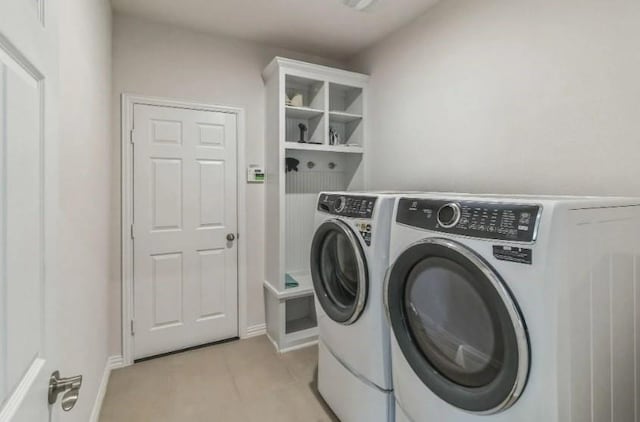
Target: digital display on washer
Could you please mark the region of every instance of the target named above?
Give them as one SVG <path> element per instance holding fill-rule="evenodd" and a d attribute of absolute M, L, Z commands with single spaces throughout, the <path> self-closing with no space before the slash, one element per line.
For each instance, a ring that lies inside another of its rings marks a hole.
<path fill-rule="evenodd" d="M 488 202 L 401 198 L 399 202 L 396 219 L 398 223 L 429 230 L 487 239 L 522 242 L 531 242 L 535 240 L 536 226 L 541 209 L 539 205 L 494 203 Z"/>
<path fill-rule="evenodd" d="M 321 194 L 318 203 L 317 209 L 334 215 L 352 218 L 361 218 L 368 219 L 372 218 L 377 197 L 363 196 L 354 196 L 334 194 Z"/>

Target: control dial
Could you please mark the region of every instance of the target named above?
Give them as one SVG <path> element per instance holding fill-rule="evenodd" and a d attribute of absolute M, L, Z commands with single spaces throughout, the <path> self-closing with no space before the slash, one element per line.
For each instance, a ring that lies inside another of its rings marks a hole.
<path fill-rule="evenodd" d="M 339 213 L 343 211 L 345 209 L 346 203 L 346 198 L 343 196 L 341 196 L 336 199 L 334 203 L 334 211 Z"/>
<path fill-rule="evenodd" d="M 440 226 L 444 228 L 450 228 L 455 226 L 459 222 L 461 214 L 461 210 L 459 205 L 455 203 L 449 203 L 444 205 L 438 210 L 437 215 L 437 220 Z"/>

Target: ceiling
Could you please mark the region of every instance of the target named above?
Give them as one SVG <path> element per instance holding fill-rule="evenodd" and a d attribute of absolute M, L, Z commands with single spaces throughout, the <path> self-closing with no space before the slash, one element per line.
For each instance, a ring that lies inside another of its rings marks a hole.
<path fill-rule="evenodd" d="M 436 0 L 379 0 L 368 10 L 361 12 L 344 6 L 341 0 L 112 0 L 113 7 L 118 12 L 205 32 L 224 35 L 340 60 L 348 58 L 424 13 Z"/>

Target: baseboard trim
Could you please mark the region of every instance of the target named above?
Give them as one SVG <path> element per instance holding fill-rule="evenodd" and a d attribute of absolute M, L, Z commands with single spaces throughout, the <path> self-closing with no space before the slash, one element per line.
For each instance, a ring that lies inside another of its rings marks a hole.
<path fill-rule="evenodd" d="M 247 333 L 245 338 L 249 338 L 258 336 L 266 334 L 266 323 L 262 323 L 247 327 Z"/>
<path fill-rule="evenodd" d="M 284 348 L 280 348 L 277 342 L 267 333 L 266 335 L 268 339 L 272 344 L 276 351 L 281 354 L 317 345 L 320 340 L 316 339 L 310 341 Z"/>
<path fill-rule="evenodd" d="M 278 354 L 279 352 L 279 348 L 277 343 L 271 336 L 268 332 L 267 332 L 266 336 L 273 346 Z"/>
<path fill-rule="evenodd" d="M 280 349 L 278 353 L 286 353 L 305 348 L 317 345 L 318 344 L 318 340 L 316 339 L 311 341 L 284 348 Z"/>
<path fill-rule="evenodd" d="M 123 367 L 126 366 L 122 355 L 115 355 L 108 358 L 108 364 L 111 370 L 118 369 Z"/>
<path fill-rule="evenodd" d="M 89 422 L 98 422 L 100 417 L 101 410 L 106 393 L 110 376 L 112 370 L 120 368 L 124 366 L 124 362 L 121 355 L 115 355 L 107 358 L 107 359 L 102 377 L 98 391 L 90 417 Z"/>

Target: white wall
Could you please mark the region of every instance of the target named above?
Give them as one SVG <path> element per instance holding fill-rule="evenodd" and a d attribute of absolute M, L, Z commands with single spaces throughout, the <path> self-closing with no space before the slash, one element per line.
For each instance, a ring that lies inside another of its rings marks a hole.
<path fill-rule="evenodd" d="M 467 191 L 480 192 L 559 193 L 608 195 L 615 194 L 640 195 L 640 47 L 640 3 L 636 0 L 568 0 L 549 2 L 497 0 L 443 0 L 418 20 L 361 54 L 351 63 L 355 69 L 372 74 L 369 99 L 370 126 L 367 159 L 367 178 L 370 188 Z"/>
<path fill-rule="evenodd" d="M 204 34 L 161 24 L 143 21 L 134 17 L 115 15 L 113 30 L 113 113 L 114 123 L 113 154 L 120 154 L 119 130 L 120 126 L 120 95 L 124 92 L 151 96 L 184 99 L 213 104 L 240 107 L 246 110 L 246 162 L 264 164 L 264 130 L 265 110 L 264 87 L 261 75 L 263 68 L 277 55 L 334 65 L 335 62 L 257 44 Z M 264 323 L 264 309 L 262 284 L 264 279 L 264 185 L 246 185 L 248 223 L 247 232 L 244 238 L 248 248 L 249 266 L 247 270 L 248 284 L 248 326 Z M 119 281 L 110 288 L 112 304 L 112 331 L 111 352 L 120 353 L 120 286 Z M 113 175 L 113 197 L 119 211 L 119 176 Z M 119 234 L 120 224 L 119 216 L 114 216 L 112 231 Z M 113 268 L 120 268 L 119 255 L 121 250 L 117 249 L 114 254 Z M 113 170 L 119 173 L 120 169 L 118 162 Z"/>
<path fill-rule="evenodd" d="M 113 274 L 111 263 L 113 239 L 111 228 L 112 212 L 111 201 L 112 177 L 111 64 L 111 8 L 108 0 L 62 0 L 60 4 L 60 136 L 59 165 L 60 220 L 57 229 L 60 238 L 56 253 L 60 260 L 58 268 L 60 284 L 58 297 L 64 302 L 59 304 L 64 311 L 59 316 L 62 329 L 57 335 L 63 341 L 64 353 L 60 358 L 60 373 L 65 376 L 82 374 L 84 378 L 79 400 L 75 408 L 63 417 L 65 422 L 88 422 L 108 356 L 110 323 L 109 319 L 109 279 Z"/>

